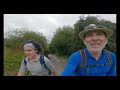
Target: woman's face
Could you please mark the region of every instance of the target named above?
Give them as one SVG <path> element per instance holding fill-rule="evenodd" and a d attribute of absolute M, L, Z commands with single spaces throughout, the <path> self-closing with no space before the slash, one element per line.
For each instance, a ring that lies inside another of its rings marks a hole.
<path fill-rule="evenodd" d="M 27 57 L 29 58 L 27 59 L 34 59 L 37 54 L 35 49 L 30 47 L 24 47 L 24 53 L 26 56 Z"/>
<path fill-rule="evenodd" d="M 86 45 L 89 50 L 89 51 L 93 52 L 97 52 L 102 51 L 102 50 L 105 46 L 107 44 L 108 40 L 106 37 L 104 32 L 100 31 L 92 31 L 87 33 L 86 32 L 85 37 L 83 41 L 85 45 Z"/>

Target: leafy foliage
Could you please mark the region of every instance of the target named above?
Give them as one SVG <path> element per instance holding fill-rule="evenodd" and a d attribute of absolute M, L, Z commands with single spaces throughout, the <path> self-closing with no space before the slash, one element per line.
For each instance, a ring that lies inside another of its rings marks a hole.
<path fill-rule="evenodd" d="M 32 31 L 29 30 L 25 28 L 20 28 L 22 29 L 17 29 L 11 30 L 5 34 L 6 36 L 4 39 L 4 46 L 8 48 L 11 48 L 16 49 L 21 48 L 21 47 L 24 41 L 25 42 L 27 40 L 34 40 L 40 43 L 44 50 L 45 49 L 47 48 L 47 40 L 45 36 L 42 35 L 44 34 Z"/>
<path fill-rule="evenodd" d="M 56 32 L 57 33 L 55 33 L 50 45 L 50 50 L 53 52 L 58 53 L 62 55 L 69 55 L 71 51 L 72 43 L 71 43 L 73 40 L 73 33 L 74 31 L 72 27 L 68 26 L 63 26 L 62 28 L 58 28 Z"/>
<path fill-rule="evenodd" d="M 109 21 L 102 19 L 99 18 L 99 16 L 92 16 L 88 15 L 87 17 L 83 15 L 84 16 L 80 16 L 78 21 L 76 21 L 76 23 L 74 25 L 74 29 L 69 26 L 63 26 L 62 28 L 58 28 L 56 32 L 55 33 L 50 45 L 50 51 L 53 53 L 59 53 L 61 55 L 69 55 L 76 51 L 77 51 L 86 47 L 83 43 L 83 42 L 79 37 L 79 32 L 83 31 L 85 26 L 89 25 L 90 24 L 103 25 L 108 28 L 114 30 L 114 33 L 112 37 L 108 39 L 110 40 L 109 41 L 105 48 L 116 53 L 116 23 L 113 23 Z"/>

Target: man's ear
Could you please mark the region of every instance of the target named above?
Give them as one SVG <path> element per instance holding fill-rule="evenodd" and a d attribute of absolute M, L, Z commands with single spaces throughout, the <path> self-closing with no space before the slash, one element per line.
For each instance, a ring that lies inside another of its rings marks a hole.
<path fill-rule="evenodd" d="M 86 45 L 86 44 L 85 40 L 82 40 L 85 45 Z"/>
<path fill-rule="evenodd" d="M 106 41 L 106 45 L 108 42 L 108 38 Z"/>

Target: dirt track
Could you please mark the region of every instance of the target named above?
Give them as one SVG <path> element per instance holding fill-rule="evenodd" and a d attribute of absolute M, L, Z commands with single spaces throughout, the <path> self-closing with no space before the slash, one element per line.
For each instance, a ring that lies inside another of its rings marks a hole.
<path fill-rule="evenodd" d="M 66 63 L 67 60 L 64 60 L 60 58 L 57 58 L 55 55 L 49 54 L 50 60 L 53 64 L 54 65 L 56 70 L 56 74 L 57 76 L 61 76 L 61 74 L 65 67 Z"/>

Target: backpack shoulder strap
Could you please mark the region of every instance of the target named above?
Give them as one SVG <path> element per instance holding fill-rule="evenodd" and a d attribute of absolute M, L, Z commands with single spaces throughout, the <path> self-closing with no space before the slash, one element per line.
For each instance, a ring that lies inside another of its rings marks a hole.
<path fill-rule="evenodd" d="M 43 65 L 45 64 L 44 57 L 45 56 L 41 54 L 40 58 L 39 61 L 40 59 L 40 64 Z"/>
<path fill-rule="evenodd" d="M 27 62 L 24 58 L 24 63 L 26 67 L 27 63 Z M 28 76 L 29 72 L 29 70 L 27 73 Z"/>
<path fill-rule="evenodd" d="M 81 64 L 78 65 L 75 71 L 76 72 L 77 72 L 84 66 L 85 66 L 87 60 L 85 52 L 85 49 L 81 50 L 80 51 L 80 52 L 82 60 Z"/>
<path fill-rule="evenodd" d="M 111 67 L 112 63 L 112 60 L 110 54 L 111 53 L 107 50 L 105 50 L 106 52 L 107 58 L 110 65 Z"/>
<path fill-rule="evenodd" d="M 44 54 L 46 53 L 42 54 L 50 60 L 50 56 L 49 58 L 48 54 Z"/>
<path fill-rule="evenodd" d="M 50 69 L 46 66 L 44 58 L 44 54 L 43 56 L 42 53 L 39 60 L 41 65 L 45 67 L 47 69 L 48 69 L 49 72 L 48 75 L 52 74 L 51 73 Z"/>
<path fill-rule="evenodd" d="M 26 67 L 27 63 L 27 62 L 24 58 L 24 63 Z"/>

